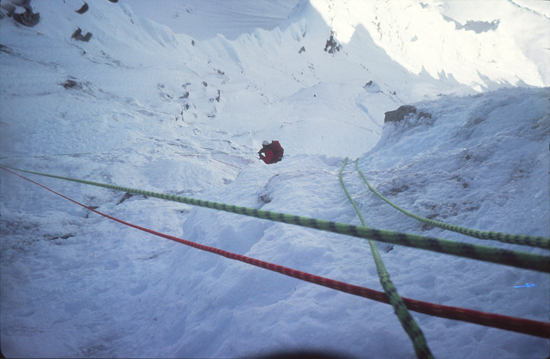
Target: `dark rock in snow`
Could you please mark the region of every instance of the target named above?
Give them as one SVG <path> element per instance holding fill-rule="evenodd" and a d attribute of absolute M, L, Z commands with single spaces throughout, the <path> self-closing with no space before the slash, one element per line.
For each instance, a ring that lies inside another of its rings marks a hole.
<path fill-rule="evenodd" d="M 88 32 L 82 39 L 80 39 L 81 41 L 88 42 L 91 38 L 92 37 L 92 33 Z"/>
<path fill-rule="evenodd" d="M 84 1 L 84 5 L 78 10 L 75 11 L 79 14 L 83 14 L 89 10 L 89 7 L 87 3 L 85 2 Z"/>
<path fill-rule="evenodd" d="M 134 194 L 127 192 L 125 194 L 117 204 L 118 205 L 122 204 L 124 201 L 134 196 L 132 195 Z"/>
<path fill-rule="evenodd" d="M 304 46 L 303 45 L 299 51 L 299 54 L 301 54 L 301 53 L 306 51 Z"/>
<path fill-rule="evenodd" d="M 82 31 L 80 28 L 76 28 L 78 29 L 73 33 L 71 37 L 75 39 L 75 40 L 87 42 L 91 39 L 92 35 L 93 34 L 89 32 L 85 35 L 82 35 Z"/>
<path fill-rule="evenodd" d="M 334 31 L 331 31 L 331 34 L 329 40 L 327 40 L 324 50 L 324 51 L 332 54 L 338 51 L 340 51 L 340 45 L 336 40 L 334 37 Z"/>
<path fill-rule="evenodd" d="M 273 200 L 267 195 L 261 195 L 259 198 L 261 202 L 266 203 L 266 204 L 271 202 Z"/>
<path fill-rule="evenodd" d="M 60 84 L 66 89 L 72 89 L 70 88 L 77 89 L 82 89 L 82 86 L 77 82 L 73 80 L 69 79 L 65 82 L 66 83 Z"/>
<path fill-rule="evenodd" d="M 430 113 L 425 112 L 421 111 L 418 115 L 418 119 L 426 118 L 430 119 L 432 118 L 432 114 Z"/>
<path fill-rule="evenodd" d="M 83 36 L 81 35 L 82 31 L 80 28 L 76 28 L 78 29 L 74 31 L 71 37 L 73 38 L 77 38 L 79 36 Z"/>
<path fill-rule="evenodd" d="M 402 105 L 404 106 L 400 106 L 397 110 L 385 112 L 385 116 L 384 123 L 391 122 L 397 122 L 401 121 L 407 116 L 411 114 L 417 114 L 417 108 L 411 105 Z"/>
<path fill-rule="evenodd" d="M 38 13 L 33 13 L 32 11 L 28 10 L 24 13 L 13 13 L 12 17 L 18 23 L 28 27 L 33 27 L 40 22 L 40 14 Z"/>
<path fill-rule="evenodd" d="M 10 54 L 12 54 L 13 53 L 9 47 L 8 49 L 8 47 L 1 44 L 0 45 L 0 51 L 3 52 Z"/>

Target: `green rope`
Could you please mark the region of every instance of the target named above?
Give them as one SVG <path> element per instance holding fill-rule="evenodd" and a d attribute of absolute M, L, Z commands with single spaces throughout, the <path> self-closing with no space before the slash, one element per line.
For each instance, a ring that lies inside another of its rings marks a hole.
<path fill-rule="evenodd" d="M 380 282 L 402 326 L 412 341 L 416 354 L 418 358 L 433 358 L 432 354 L 422 331 L 408 310 L 402 298 L 398 293 L 386 269 L 375 243 L 369 239 L 368 241 L 375 263 Z M 348 158 L 346 158 L 339 172 L 339 180 L 346 195 L 356 211 L 363 226 L 367 227 L 366 223 L 360 211 L 347 190 L 342 177 L 342 169 L 346 166 Z"/>
<path fill-rule="evenodd" d="M 482 231 L 445 223 L 422 217 L 406 210 L 398 206 L 386 198 L 370 185 L 366 179 L 362 171 L 358 169 L 358 158 L 356 161 L 356 169 L 360 174 L 369 189 L 390 205 L 406 215 L 426 224 L 463 234 L 474 238 L 483 239 L 496 240 L 501 242 L 536 247 L 546 249 L 550 249 L 550 239 L 542 237 L 522 235 L 514 235 L 500 232 Z"/>
<path fill-rule="evenodd" d="M 523 252 L 500 249 L 484 246 L 458 242 L 413 234 L 409 234 L 386 230 L 372 229 L 368 227 L 357 226 L 336 222 L 250 208 L 166 194 L 152 192 L 112 185 L 64 177 L 16 169 L 8 167 L 22 172 L 80 183 L 136 194 L 204 207 L 238 214 L 311 228 L 341 234 L 388 243 L 416 248 L 494 263 L 543 272 L 550 273 L 550 257 Z"/>

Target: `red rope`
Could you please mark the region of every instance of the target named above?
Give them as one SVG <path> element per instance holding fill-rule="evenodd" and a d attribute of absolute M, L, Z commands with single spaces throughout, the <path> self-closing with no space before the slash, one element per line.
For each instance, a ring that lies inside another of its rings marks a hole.
<path fill-rule="evenodd" d="M 209 159 L 211 159 L 218 162 L 222 163 L 235 168 L 243 170 L 242 169 L 242 168 L 225 162 L 212 158 Z M 190 156 L 201 157 L 205 157 L 207 156 L 201 155 L 196 155 L 192 154 L 188 155 L 180 154 L 181 156 L 186 157 Z"/>
<path fill-rule="evenodd" d="M 378 291 L 318 276 L 244 256 L 200 244 L 161 233 L 123 221 L 114 217 L 102 213 L 52 190 L 47 187 L 0 166 L 0 168 L 37 185 L 51 192 L 102 216 L 145 232 L 202 250 L 223 256 L 230 259 L 236 260 L 305 281 L 354 295 L 389 304 L 389 300 L 384 292 Z M 550 338 L 550 323 L 506 316 L 460 308 L 429 303 L 402 297 L 407 307 L 413 311 L 438 317 L 462 321 L 545 338 Z"/>
<path fill-rule="evenodd" d="M 228 163 L 212 158 L 211 159 L 213 160 L 221 163 L 235 168 L 243 170 L 241 169 L 243 168 L 233 165 L 232 165 Z"/>

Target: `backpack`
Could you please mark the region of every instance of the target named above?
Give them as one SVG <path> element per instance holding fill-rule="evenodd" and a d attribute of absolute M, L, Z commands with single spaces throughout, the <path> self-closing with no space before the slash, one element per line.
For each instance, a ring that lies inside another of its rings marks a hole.
<path fill-rule="evenodd" d="M 272 163 L 275 163 L 279 161 L 283 158 L 284 154 L 284 149 L 283 149 L 278 141 L 273 140 L 270 147 L 274 155 L 274 157 Z"/>

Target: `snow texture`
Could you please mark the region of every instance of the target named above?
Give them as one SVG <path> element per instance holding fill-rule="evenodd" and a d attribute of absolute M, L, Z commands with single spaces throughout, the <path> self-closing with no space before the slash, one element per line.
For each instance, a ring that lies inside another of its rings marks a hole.
<path fill-rule="evenodd" d="M 89 10 L 79 15 L 82 0 L 32 3 L 42 20 L 31 29 L 6 18 L 0 20 L 0 164 L 40 172 L 359 225 L 359 221 L 337 178 L 345 157 L 356 158 L 366 177 L 385 197 L 422 216 L 478 229 L 549 237 L 550 110 L 549 3 L 541 1 L 341 1 L 325 0 L 185 1 L 88 1 Z M 6 357 L 252 357 L 284 350 L 322 350 L 360 358 L 414 358 L 414 349 L 390 306 L 310 284 L 161 239 L 98 216 L 9 173 L 0 170 L 1 258 L 1 350 Z M 104 213 L 164 233 L 321 276 L 381 290 L 371 252 L 364 240 L 32 175 L 32 179 Z M 402 297 L 543 321 L 549 318 L 549 276 L 535 272 L 379 243 L 385 265 Z M 549 340 L 412 312 L 436 358 L 547 358 Z M 393 209 L 370 192 L 350 163 L 344 170 L 344 180 L 369 226 L 535 253 L 546 251 L 477 240 L 424 225 Z M 256 157 L 263 140 L 279 140 L 285 149 L 284 160 L 267 166 Z M 384 124 L 384 113 L 411 104 L 418 110 L 401 121 Z M 87 43 L 70 37 L 78 28 L 93 35 Z M 323 51 L 332 36 L 340 51 Z M 529 282 L 537 286 L 515 288 Z"/>

